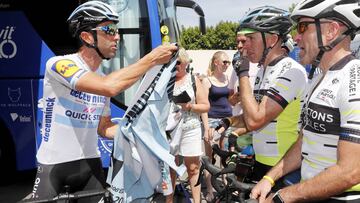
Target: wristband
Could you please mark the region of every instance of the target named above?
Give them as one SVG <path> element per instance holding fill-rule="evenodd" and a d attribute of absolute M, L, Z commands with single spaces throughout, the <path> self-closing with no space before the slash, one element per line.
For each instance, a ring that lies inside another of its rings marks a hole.
<path fill-rule="evenodd" d="M 280 191 L 282 190 L 278 190 L 274 195 L 272 199 L 274 203 L 284 203 L 284 201 L 280 195 Z"/>
<path fill-rule="evenodd" d="M 264 179 L 268 180 L 271 184 L 272 188 L 275 184 L 275 181 L 269 176 L 265 176 L 267 175 L 263 176 L 263 180 Z"/>

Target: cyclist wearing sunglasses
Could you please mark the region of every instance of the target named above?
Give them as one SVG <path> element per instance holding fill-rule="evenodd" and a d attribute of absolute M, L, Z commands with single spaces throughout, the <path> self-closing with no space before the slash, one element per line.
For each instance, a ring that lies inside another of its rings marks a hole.
<path fill-rule="evenodd" d="M 259 70 L 256 77 L 253 91 L 249 81 L 248 66 L 238 66 L 237 73 L 239 77 L 240 95 L 241 102 L 243 109 L 243 113 L 236 116 L 223 119 L 217 129 L 222 130 L 222 127 L 234 126 L 239 128 L 238 133 L 243 134 L 251 131 L 253 135 L 252 141 L 255 153 L 255 161 L 254 171 L 252 179 L 256 181 L 263 179 L 267 171 L 277 163 L 296 140 L 298 135 L 298 124 L 300 113 L 300 97 L 305 88 L 307 81 L 305 68 L 289 57 L 287 56 L 287 52 L 282 46 L 283 42 L 289 38 L 287 36 L 292 26 L 288 12 L 274 7 L 266 6 L 249 11 L 245 16 L 240 23 L 240 32 L 246 36 L 246 41 L 244 46 L 248 59 L 253 63 L 259 63 Z M 280 180 L 275 183 L 271 182 L 272 186 L 279 188 L 283 187 L 283 180 Z"/>
<path fill-rule="evenodd" d="M 360 84 L 360 61 L 351 55 L 350 43 L 355 33 L 359 31 L 360 23 L 360 5 L 358 0 L 343 1 L 339 0 L 302 0 L 294 9 L 291 17 L 297 24 L 298 34 L 296 38 L 300 51 L 300 60 L 302 64 L 311 64 L 320 68 L 321 72 L 314 77 L 306 89 L 304 100 L 305 104 L 303 108 L 301 117 L 302 123 L 300 135 L 297 141 L 279 163 L 267 173 L 267 177 L 274 181 L 293 170 L 301 167 L 301 182 L 292 186 L 283 188 L 263 201 L 271 190 L 266 181 L 259 182 L 252 192 L 252 197 L 256 198 L 260 196 L 260 202 L 270 202 L 272 197 L 275 202 L 305 202 L 314 201 L 327 203 L 344 202 L 360 202 L 360 113 L 360 93 L 358 89 Z"/>
<path fill-rule="evenodd" d="M 44 103 L 43 134 L 42 142 L 37 154 L 38 169 L 32 193 L 28 197 L 32 199 L 42 199 L 51 198 L 63 191 L 65 185 L 70 186 L 70 192 L 101 189 L 105 188 L 105 178 L 98 149 L 98 134 L 108 138 L 113 138 L 117 127 L 111 120 L 110 103 L 110 97 L 116 95 L 133 84 L 148 70 L 155 65 L 167 63 L 177 49 L 175 45 L 160 46 L 134 64 L 104 76 L 99 67 L 103 59 L 109 59 L 114 57 L 118 48 L 119 35 L 116 26 L 119 16 L 109 5 L 99 1 L 89 1 L 77 7 L 69 17 L 68 21 L 72 35 L 80 41 L 80 47 L 77 53 L 53 57 L 47 61 L 44 82 L 44 94 L 43 99 Z M 98 202 L 99 198 L 83 200 L 87 202 Z"/>

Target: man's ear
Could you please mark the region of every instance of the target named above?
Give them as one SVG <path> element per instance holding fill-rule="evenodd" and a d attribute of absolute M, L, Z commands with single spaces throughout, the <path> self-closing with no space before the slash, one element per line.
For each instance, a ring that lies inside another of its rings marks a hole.
<path fill-rule="evenodd" d="M 82 41 L 86 42 L 86 43 L 91 45 L 94 44 L 94 40 L 93 36 L 90 32 L 82 31 L 80 34 L 79 38 L 83 40 Z"/>
<path fill-rule="evenodd" d="M 276 34 L 269 34 L 267 38 L 266 37 L 267 41 L 267 46 L 271 47 L 275 47 L 277 42 L 280 40 L 278 35 Z"/>
<path fill-rule="evenodd" d="M 343 31 L 341 28 L 340 23 L 336 22 L 337 21 L 333 21 L 329 23 L 328 24 L 326 28 L 325 36 L 328 41 L 331 41 L 337 38 Z"/>

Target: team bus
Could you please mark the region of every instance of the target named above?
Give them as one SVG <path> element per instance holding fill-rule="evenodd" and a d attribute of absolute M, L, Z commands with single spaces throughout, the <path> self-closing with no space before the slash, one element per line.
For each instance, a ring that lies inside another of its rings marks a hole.
<path fill-rule="evenodd" d="M 0 113 L 0 182 L 5 183 L 7 179 L 11 177 L 11 173 L 36 168 L 36 151 L 41 142 L 41 135 L 46 132 L 41 132 L 42 120 L 42 87 L 46 60 L 53 56 L 75 52 L 76 42 L 71 38 L 66 21 L 71 12 L 83 1 L 67 0 L 36 1 L 6 0 L 0 3 Z M 120 15 L 119 30 L 121 39 L 119 43 L 120 48 L 115 59 L 104 61 L 101 67 L 104 73 L 108 73 L 133 63 L 157 46 L 163 43 L 177 42 L 179 37 L 179 30 L 176 15 L 176 7 L 185 7 L 193 9 L 199 16 L 199 27 L 203 33 L 205 29 L 204 12 L 193 0 L 106 0 L 106 2 L 113 6 Z M 131 88 L 111 99 L 112 116 L 121 117 L 137 88 L 138 83 Z M 113 141 L 99 138 L 98 145 L 101 152 L 104 167 L 108 166 Z"/>

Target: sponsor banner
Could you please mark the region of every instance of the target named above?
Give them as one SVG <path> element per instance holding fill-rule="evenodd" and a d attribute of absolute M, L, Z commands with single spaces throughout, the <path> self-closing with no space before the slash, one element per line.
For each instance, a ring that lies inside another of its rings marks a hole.
<path fill-rule="evenodd" d="M 41 57 L 47 57 L 54 55 L 43 42 L 23 13 L 19 11 L 2 11 L 0 14 L 0 19 L 7 19 L 0 21 L 0 77 L 38 77 L 44 73 L 45 60 Z"/>

